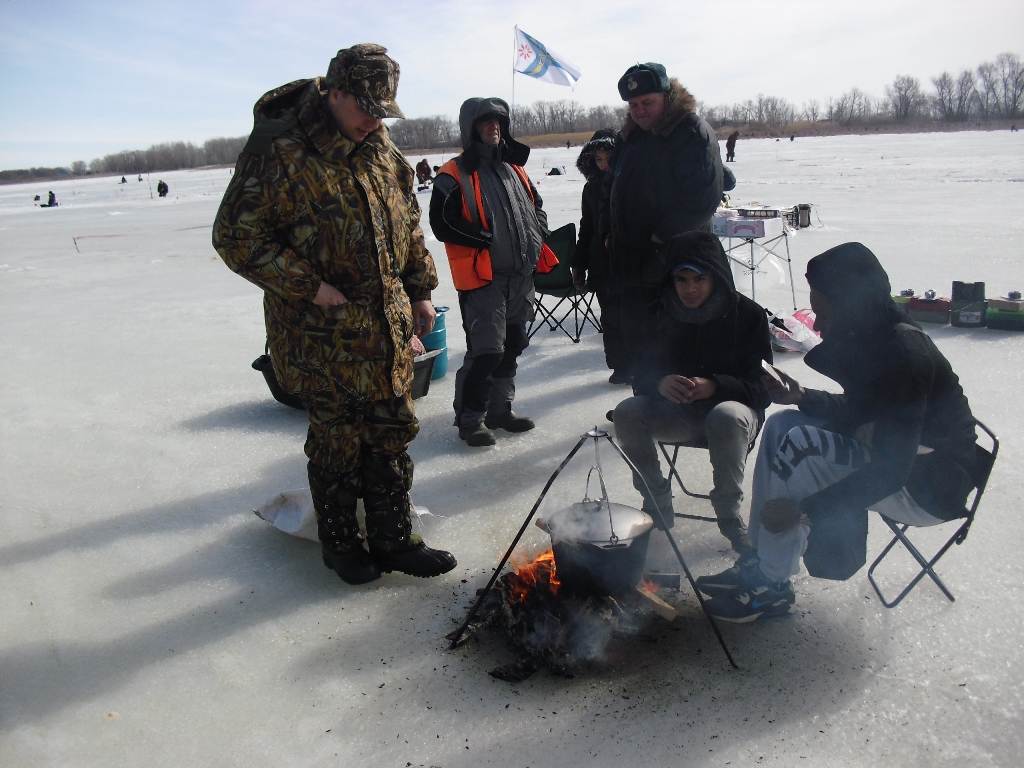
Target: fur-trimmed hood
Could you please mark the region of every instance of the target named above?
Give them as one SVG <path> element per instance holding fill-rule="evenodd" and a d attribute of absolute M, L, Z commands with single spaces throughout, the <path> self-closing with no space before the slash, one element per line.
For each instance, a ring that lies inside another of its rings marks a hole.
<path fill-rule="evenodd" d="M 696 99 L 674 78 L 670 78 L 670 90 L 666 96 L 665 108 L 662 115 L 651 128 L 650 132 L 656 135 L 667 137 L 686 118 L 696 112 Z M 632 132 L 640 129 L 628 113 L 620 132 L 623 138 L 628 140 Z"/>
<path fill-rule="evenodd" d="M 601 129 L 594 133 L 592 137 L 584 146 L 576 162 L 576 167 L 588 182 L 600 173 L 596 165 L 595 155 L 597 151 L 602 150 L 610 152 L 615 148 L 616 132 L 610 129 Z"/>

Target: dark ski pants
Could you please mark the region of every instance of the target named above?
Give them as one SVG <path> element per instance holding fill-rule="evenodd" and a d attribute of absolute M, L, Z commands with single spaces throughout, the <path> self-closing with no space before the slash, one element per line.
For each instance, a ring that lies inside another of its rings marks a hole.
<path fill-rule="evenodd" d="M 629 372 L 632 365 L 632 355 L 623 335 L 621 313 L 622 293 L 618 291 L 597 290 L 596 296 L 600 308 L 603 344 L 607 368 L 613 370 Z"/>
<path fill-rule="evenodd" d="M 655 331 L 656 315 L 649 311 L 649 307 L 660 298 L 660 287 L 633 286 L 625 288 L 622 296 L 620 310 L 622 339 L 625 347 L 631 351 L 632 358 L 631 362 L 635 365 L 641 351 L 646 345 Z"/>
<path fill-rule="evenodd" d="M 454 406 L 457 427 L 471 427 L 482 422 L 488 413 L 497 413 L 510 408 L 515 395 L 514 379 L 517 369 L 517 359 L 528 345 L 526 325 L 533 317 L 533 277 L 495 275 L 491 283 L 471 291 L 459 291 L 459 298 L 467 344 L 467 352 L 462 366 L 456 375 Z"/>

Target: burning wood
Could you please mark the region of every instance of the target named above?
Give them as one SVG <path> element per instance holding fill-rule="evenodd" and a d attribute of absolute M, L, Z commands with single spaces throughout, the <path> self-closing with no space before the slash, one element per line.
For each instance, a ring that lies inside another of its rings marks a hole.
<path fill-rule="evenodd" d="M 653 612 L 670 621 L 677 615 L 673 607 L 653 594 L 659 587 L 651 581 L 621 595 L 600 597 L 576 595 L 557 579 L 553 550 L 549 549 L 532 558 L 512 557 L 512 569 L 501 576 L 483 600 L 479 611 L 461 642 L 483 627 L 501 628 L 520 657 L 517 662 L 490 670 L 489 675 L 511 682 L 520 682 L 545 665 L 555 675 L 573 677 L 580 664 L 603 660 L 608 642 L 614 637 L 638 637 Z"/>

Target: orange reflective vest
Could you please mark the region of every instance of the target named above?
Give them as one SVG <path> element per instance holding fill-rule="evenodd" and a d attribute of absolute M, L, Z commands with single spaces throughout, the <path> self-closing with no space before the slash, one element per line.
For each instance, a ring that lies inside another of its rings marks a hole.
<path fill-rule="evenodd" d="M 489 249 L 445 243 L 445 247 L 454 283 L 457 290 L 472 290 L 483 286 L 493 280 Z M 489 229 L 480 188 L 478 172 L 466 175 L 460 168 L 456 158 L 444 164 L 437 173 L 451 175 L 462 188 L 462 216 L 465 221 L 477 223 L 484 229 Z M 537 266 L 538 273 L 547 273 L 553 270 L 558 263 L 558 259 L 547 244 L 542 244 L 540 257 Z M 522 181 L 532 201 L 534 196 L 527 174 L 521 166 L 511 165 Z M 475 211 L 469 208 L 470 193 L 475 201 Z"/>

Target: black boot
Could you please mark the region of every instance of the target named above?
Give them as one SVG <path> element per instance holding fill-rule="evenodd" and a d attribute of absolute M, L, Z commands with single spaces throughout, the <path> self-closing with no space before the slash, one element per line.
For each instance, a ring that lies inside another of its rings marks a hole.
<path fill-rule="evenodd" d="M 459 428 L 459 437 L 466 442 L 469 447 L 481 447 L 496 445 L 496 438 L 493 431 L 489 429 L 482 423 L 472 426 Z"/>
<path fill-rule="evenodd" d="M 457 566 L 457 560 L 452 554 L 446 551 L 433 549 L 426 546 L 417 535 L 410 538 L 416 542 L 412 549 L 397 552 L 372 550 L 373 555 L 382 571 L 389 573 L 396 570 L 406 574 L 418 577 L 433 577 L 449 572 Z"/>
<path fill-rule="evenodd" d="M 535 429 L 535 424 L 533 420 L 527 417 L 517 415 L 511 408 L 511 403 L 507 403 L 502 409 L 495 412 L 489 412 L 486 417 L 483 425 L 490 430 L 501 429 L 513 433 L 520 433 Z"/>
<path fill-rule="evenodd" d="M 419 536 L 411 534 L 411 502 L 408 493 L 405 489 L 386 494 L 376 494 L 367 492 L 364 496 L 364 505 L 366 510 L 367 532 L 371 553 L 382 571 L 389 573 L 396 570 L 413 576 L 424 577 L 438 576 L 455 568 L 458 562 L 449 552 L 428 548 Z"/>
<path fill-rule="evenodd" d="M 380 578 L 381 572 L 376 563 L 363 546 L 356 516 L 357 499 L 352 486 L 358 487 L 358 479 L 329 471 L 309 462 L 307 467 L 311 493 L 317 518 L 318 533 L 322 546 L 324 565 L 333 570 L 347 583 L 354 585 L 366 583 Z"/>
<path fill-rule="evenodd" d="M 357 585 L 371 582 L 381 577 L 381 570 L 375 559 L 361 544 L 346 552 L 333 552 L 324 547 L 322 551 L 325 566 L 335 571 L 342 580 L 351 585 Z"/>

